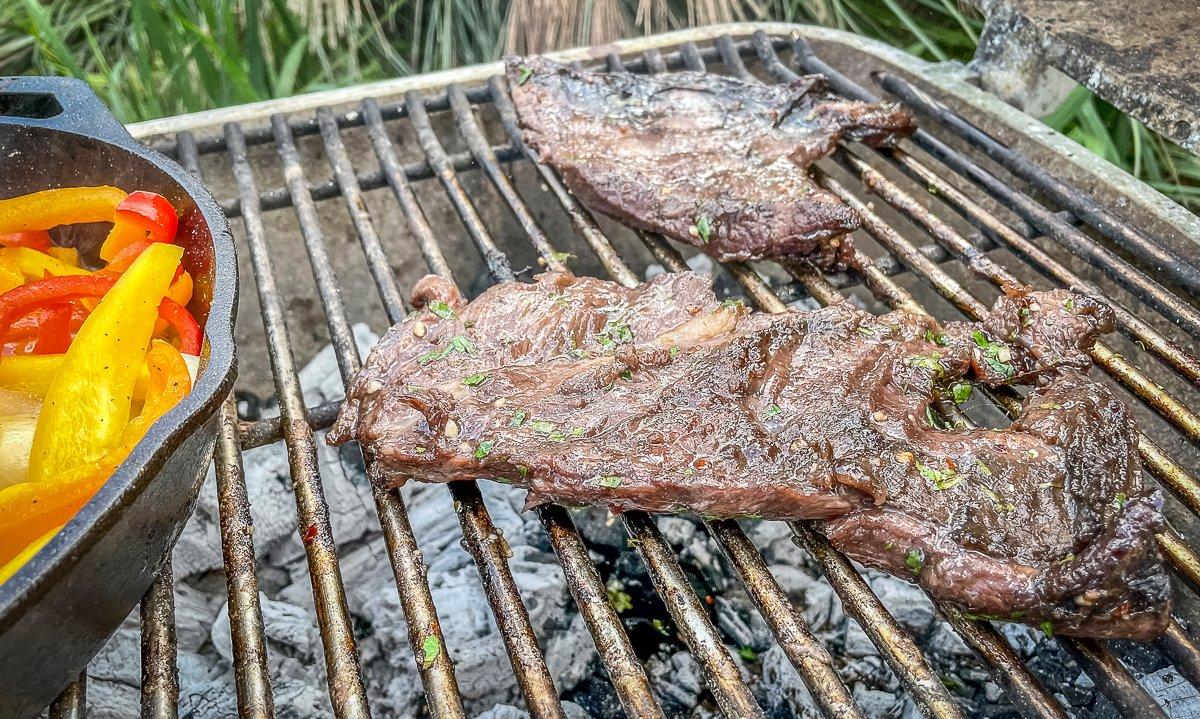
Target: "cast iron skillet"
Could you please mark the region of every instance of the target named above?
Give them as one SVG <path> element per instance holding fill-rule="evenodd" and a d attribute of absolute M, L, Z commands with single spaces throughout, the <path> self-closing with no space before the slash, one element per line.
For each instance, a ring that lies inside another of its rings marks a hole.
<path fill-rule="evenodd" d="M 26 565 L 0 588 L 0 718 L 34 716 L 76 677 L 143 596 L 190 514 L 211 457 L 216 434 L 216 411 L 232 385 L 235 362 L 232 332 L 236 300 L 236 267 L 233 243 L 223 212 L 199 181 L 174 162 L 134 141 L 82 81 L 64 78 L 0 78 L 0 198 L 56 187 L 106 185 L 162 193 L 180 210 L 179 243 L 185 247 L 184 266 L 194 277 L 196 290 L 189 308 L 204 327 L 206 362 L 190 395 L 158 421 L 96 496 Z M 107 228 L 97 225 L 62 228 L 53 232 L 58 242 L 76 246 L 84 258 L 94 258 Z"/>

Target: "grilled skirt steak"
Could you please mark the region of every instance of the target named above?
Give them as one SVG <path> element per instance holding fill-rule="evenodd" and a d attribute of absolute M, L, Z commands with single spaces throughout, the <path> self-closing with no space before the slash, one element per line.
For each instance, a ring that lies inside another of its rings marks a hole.
<path fill-rule="evenodd" d="M 587 206 L 631 226 L 692 244 L 721 261 L 764 258 L 807 259 L 827 268 L 836 264 L 848 247 L 841 237 L 861 224 L 857 213 L 814 182 L 805 168 L 833 151 L 841 138 L 876 145 L 886 144 L 915 130 L 911 115 L 895 105 L 844 101 L 826 93 L 824 78 L 814 74 L 783 85 L 762 85 L 705 73 L 681 72 L 649 76 L 576 70 L 544 58 L 507 58 L 510 91 L 527 141 L 544 162 L 557 169 L 572 192 Z"/>
<path fill-rule="evenodd" d="M 487 477 L 528 488 L 527 506 L 553 502 L 727 517 L 816 520 L 834 545 L 863 563 L 915 581 L 939 599 L 953 601 L 979 615 L 1026 622 L 1057 632 L 1100 637 L 1148 638 L 1161 632 L 1169 610 L 1169 586 L 1153 537 L 1160 524 L 1161 493 L 1142 479 L 1130 413 L 1105 387 L 1086 378 L 1087 350 L 1096 334 L 1111 329 L 1112 311 L 1095 301 L 1063 290 L 1036 293 L 1011 288 L 982 323 L 943 323 L 900 311 L 878 317 L 843 303 L 812 312 L 756 313 L 714 297 L 709 279 L 691 273 L 665 274 L 632 290 L 604 281 L 551 272 L 531 284 L 507 283 L 491 288 L 469 305 L 447 281 L 427 276 L 414 289 L 414 313 L 382 338 L 354 383 L 329 439 L 333 444 L 355 439 L 377 460 L 377 483 L 395 487 L 411 476 L 427 482 Z M 935 395 L 963 397 L 968 372 L 990 384 L 1039 380 L 1015 422 L 1003 429 L 945 429 L 929 409 Z"/>

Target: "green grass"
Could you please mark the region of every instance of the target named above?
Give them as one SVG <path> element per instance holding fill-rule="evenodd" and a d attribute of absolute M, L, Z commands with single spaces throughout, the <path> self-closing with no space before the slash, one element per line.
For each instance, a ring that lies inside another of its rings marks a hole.
<path fill-rule="evenodd" d="M 415 72 L 423 72 L 496 59 L 502 52 L 510 13 L 528 38 L 530 24 L 539 20 L 531 0 L 52 0 L 7 0 L 0 4 L 0 74 L 64 74 L 86 79 L 122 120 L 133 121 L 283 96 Z M 567 44 L 586 44 L 592 32 L 635 34 L 650 29 L 657 31 L 719 17 L 712 12 L 725 12 L 730 17 L 817 23 L 873 37 L 933 61 L 971 58 L 982 26 L 979 17 L 953 0 L 704 0 L 581 0 L 574 15 L 544 19 Z M 1200 161 L 1080 87 L 1046 121 L 1050 125 L 1192 209 L 1200 208 Z M 592 10 L 603 4 L 610 10 L 601 28 L 589 26 Z"/>

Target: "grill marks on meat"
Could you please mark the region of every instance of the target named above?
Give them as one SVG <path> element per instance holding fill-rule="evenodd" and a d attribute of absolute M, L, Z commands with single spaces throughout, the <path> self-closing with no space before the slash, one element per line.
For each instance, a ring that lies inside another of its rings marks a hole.
<path fill-rule="evenodd" d="M 767 258 L 806 259 L 829 268 L 850 248 L 842 236 L 860 225 L 860 216 L 834 195 L 817 186 L 805 168 L 833 152 L 841 139 L 856 140 L 878 147 L 915 130 L 911 115 L 897 106 L 840 100 L 827 93 L 824 78 L 814 74 L 783 85 L 762 85 L 705 73 L 679 72 L 649 76 L 576 70 L 544 58 L 512 58 L 506 60 L 511 91 L 526 141 L 546 163 L 557 169 L 570 189 L 586 206 L 632 226 L 694 245 L 721 261 Z"/>
<path fill-rule="evenodd" d="M 708 279 L 690 273 L 664 274 L 637 288 L 554 272 L 529 283 L 498 284 L 469 304 L 446 281 L 427 276 L 413 292 L 418 311 L 387 333 L 357 378 L 330 437 L 333 443 L 356 439 L 377 459 L 383 484 L 489 477 L 528 488 L 528 506 L 552 502 L 710 515 L 820 520 L 831 542 L 857 560 L 919 583 L 937 598 L 956 602 L 977 614 L 1052 626 L 1054 631 L 1093 636 L 1149 637 L 1161 631 L 1169 609 L 1169 587 L 1152 536 L 1161 523 L 1159 492 L 1142 480 L 1129 410 L 1104 387 L 1082 375 L 1078 353 L 1112 325 L 1111 311 L 1091 299 L 1069 293 L 1010 290 L 981 323 L 946 323 L 900 311 L 877 317 L 844 303 L 812 312 L 758 313 L 715 299 Z M 1005 429 L 938 429 L 926 414 L 933 397 L 973 369 L 990 383 L 1042 379 L 1013 423 Z"/>

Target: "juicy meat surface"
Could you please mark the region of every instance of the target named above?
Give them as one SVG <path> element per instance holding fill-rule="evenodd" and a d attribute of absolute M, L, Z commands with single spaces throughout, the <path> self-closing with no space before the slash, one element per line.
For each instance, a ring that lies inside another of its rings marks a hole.
<path fill-rule="evenodd" d="M 806 259 L 829 268 L 849 249 L 842 236 L 860 225 L 859 215 L 834 195 L 816 185 L 805 168 L 831 153 L 842 138 L 881 146 L 915 130 L 911 115 L 897 106 L 840 100 L 826 92 L 824 78 L 815 74 L 782 85 L 764 85 L 695 71 L 645 75 L 580 71 L 546 59 L 510 57 L 507 62 L 510 91 L 526 141 L 545 162 L 556 169 L 572 192 L 587 206 L 631 226 L 692 244 L 721 261 L 767 258 Z"/>
<path fill-rule="evenodd" d="M 527 506 L 553 502 L 727 517 L 816 520 L 834 545 L 863 563 L 915 581 L 939 599 L 956 602 L 972 612 L 1079 635 L 1144 638 L 1160 633 L 1169 612 L 1169 585 L 1152 536 L 1160 526 L 1161 494 L 1142 479 L 1130 412 L 1105 387 L 1086 378 L 1080 358 L 1096 334 L 1111 329 L 1112 311 L 1094 300 L 1065 291 L 1038 292 L 1010 289 L 981 323 L 940 323 L 900 311 L 878 317 L 843 303 L 812 312 L 756 313 L 714 297 L 709 279 L 691 273 L 665 274 L 632 290 L 606 281 L 551 272 L 530 283 L 506 283 L 491 288 L 470 304 L 445 280 L 426 276 L 413 291 L 417 311 L 383 337 L 352 386 L 329 441 L 357 440 L 377 461 L 377 482 L 395 486 L 412 477 L 428 482 L 488 477 L 528 488 Z M 1016 420 L 1004 429 L 945 429 L 928 410 L 936 393 L 963 395 L 960 379 L 972 369 L 989 384 L 1039 379 Z"/>

